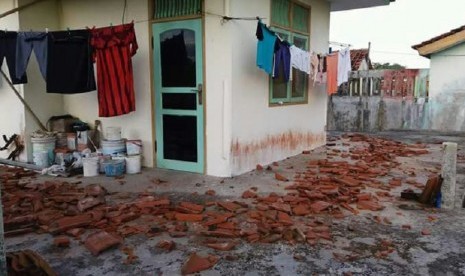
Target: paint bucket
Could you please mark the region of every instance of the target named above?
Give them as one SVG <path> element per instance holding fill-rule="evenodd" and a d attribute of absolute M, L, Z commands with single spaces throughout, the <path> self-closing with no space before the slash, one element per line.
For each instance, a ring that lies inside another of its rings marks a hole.
<path fill-rule="evenodd" d="M 83 171 L 84 177 L 91 177 L 98 176 L 99 174 L 99 158 L 97 157 L 90 157 L 86 158 L 82 158 L 83 166 Z"/>
<path fill-rule="evenodd" d="M 126 146 L 124 138 L 116 141 L 104 140 L 101 141 L 102 152 L 104 155 L 108 155 L 115 156 L 119 154 L 125 154 L 126 152 Z"/>
<path fill-rule="evenodd" d="M 141 155 L 130 155 L 125 158 L 126 164 L 126 173 L 131 174 L 136 174 L 141 172 Z"/>
<path fill-rule="evenodd" d="M 67 147 L 71 150 L 76 150 L 76 134 L 74 133 L 67 133 Z"/>
<path fill-rule="evenodd" d="M 56 146 L 59 148 L 66 148 L 68 145 L 67 138 L 67 134 L 65 133 L 59 132 L 61 133 L 57 133 L 57 142 Z"/>
<path fill-rule="evenodd" d="M 122 127 L 107 127 L 105 130 L 105 140 L 114 141 L 118 141 L 122 139 L 121 128 Z"/>
<path fill-rule="evenodd" d="M 47 137 L 39 138 L 33 137 L 31 138 L 33 155 L 34 157 L 34 153 L 37 153 L 46 151 L 48 154 L 48 159 L 46 163 L 40 163 L 45 166 L 43 167 L 48 167 L 54 163 L 55 159 L 55 154 L 54 152 L 56 144 L 56 137 Z"/>
<path fill-rule="evenodd" d="M 104 163 L 105 173 L 105 175 L 109 177 L 113 177 L 120 176 L 124 174 L 125 166 L 125 161 L 122 159 L 118 159 L 120 160 L 109 160 Z"/>
<path fill-rule="evenodd" d="M 48 152 L 49 151 L 35 151 L 37 152 L 33 152 L 33 160 L 34 164 L 41 168 L 45 168 L 49 167 Z"/>
<path fill-rule="evenodd" d="M 105 162 L 111 160 L 111 157 L 109 156 L 105 156 L 101 155 L 103 156 L 99 156 L 99 172 L 103 174 L 105 173 L 105 165 L 104 167 Z"/>
<path fill-rule="evenodd" d="M 142 141 L 140 140 L 127 140 L 126 143 L 126 150 L 128 155 L 135 155 L 142 154 Z"/>

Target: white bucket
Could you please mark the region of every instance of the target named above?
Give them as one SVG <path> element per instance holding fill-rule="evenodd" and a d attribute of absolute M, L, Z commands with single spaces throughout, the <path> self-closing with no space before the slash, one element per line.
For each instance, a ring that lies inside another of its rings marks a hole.
<path fill-rule="evenodd" d="M 141 172 L 141 155 L 130 155 L 125 158 L 126 162 L 126 173 L 129 174 L 136 174 Z"/>
<path fill-rule="evenodd" d="M 48 152 L 49 151 L 40 151 L 36 152 L 33 152 L 33 163 L 41 168 L 45 168 L 49 167 Z"/>
<path fill-rule="evenodd" d="M 74 133 L 67 133 L 67 147 L 71 150 L 76 150 L 76 134 Z"/>
<path fill-rule="evenodd" d="M 31 138 L 33 155 L 34 157 L 34 153 L 37 153 L 46 151 L 48 154 L 48 159 L 46 163 L 47 164 L 41 164 L 45 166 L 43 167 L 48 167 L 54 163 L 55 159 L 55 154 L 54 152 L 56 144 L 56 139 L 55 137 L 51 137 L 37 138 L 33 137 Z"/>
<path fill-rule="evenodd" d="M 142 141 L 140 140 L 127 140 L 126 142 L 126 146 L 127 154 L 130 155 L 135 155 L 142 154 Z"/>
<path fill-rule="evenodd" d="M 97 157 L 91 157 L 87 158 L 82 158 L 83 164 L 83 171 L 84 177 L 89 177 L 98 176 L 99 174 L 99 158 Z"/>
<path fill-rule="evenodd" d="M 120 140 L 115 141 L 103 140 L 101 142 L 102 152 L 104 155 L 108 155 L 115 156 L 119 154 L 125 154 L 126 152 L 126 144 L 124 138 Z"/>
<path fill-rule="evenodd" d="M 105 135 L 105 139 L 111 141 L 118 141 L 122 139 L 121 128 L 122 127 L 107 127 L 106 130 Z"/>

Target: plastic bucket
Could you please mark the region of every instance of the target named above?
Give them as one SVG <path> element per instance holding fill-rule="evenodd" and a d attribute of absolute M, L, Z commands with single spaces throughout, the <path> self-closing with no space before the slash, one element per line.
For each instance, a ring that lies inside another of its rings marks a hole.
<path fill-rule="evenodd" d="M 33 163 L 42 168 L 46 168 L 49 167 L 48 152 L 49 151 L 38 151 L 34 152 L 33 153 Z"/>
<path fill-rule="evenodd" d="M 126 164 L 126 173 L 131 174 L 136 174 L 141 172 L 141 155 L 130 155 L 125 158 Z"/>
<path fill-rule="evenodd" d="M 68 144 L 67 143 L 67 134 L 65 133 L 57 133 L 57 141 L 56 146 L 59 148 L 66 148 Z"/>
<path fill-rule="evenodd" d="M 54 137 L 47 137 L 41 138 L 31 137 L 33 157 L 35 152 L 39 154 L 37 155 L 41 155 L 38 153 L 46 151 L 48 154 L 48 159 L 46 163 L 40 163 L 43 165 L 35 164 L 41 166 L 48 167 L 54 163 L 55 159 L 55 152 L 54 152 L 56 145 L 56 138 Z"/>
<path fill-rule="evenodd" d="M 105 130 L 105 139 L 111 141 L 117 141 L 122 139 L 121 128 L 122 127 L 107 127 Z"/>
<path fill-rule="evenodd" d="M 124 174 L 125 168 L 125 162 L 123 159 L 119 159 L 117 160 L 109 160 L 104 163 L 105 173 L 106 176 L 111 177 L 120 176 Z"/>
<path fill-rule="evenodd" d="M 76 150 L 76 134 L 74 133 L 67 133 L 67 147 L 71 150 Z"/>
<path fill-rule="evenodd" d="M 84 177 L 89 177 L 98 176 L 99 174 L 99 158 L 97 157 L 90 157 L 86 158 L 82 158 L 83 166 Z"/>
<path fill-rule="evenodd" d="M 126 146 L 127 154 L 130 155 L 135 155 L 142 154 L 142 141 L 140 140 L 127 140 L 126 142 Z"/>
<path fill-rule="evenodd" d="M 103 174 L 105 173 L 105 166 L 104 163 L 112 159 L 111 158 L 110 156 L 99 156 L 99 172 Z"/>
<path fill-rule="evenodd" d="M 125 141 L 126 140 L 122 139 L 117 141 L 103 140 L 101 142 L 102 152 L 104 155 L 108 155 L 115 156 L 119 154 L 125 154 L 126 152 L 126 146 Z"/>

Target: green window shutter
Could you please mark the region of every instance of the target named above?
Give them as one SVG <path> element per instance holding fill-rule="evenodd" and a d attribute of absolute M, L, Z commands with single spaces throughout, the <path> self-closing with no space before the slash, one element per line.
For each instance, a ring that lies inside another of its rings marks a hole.
<path fill-rule="evenodd" d="M 293 4 L 293 29 L 306 33 L 309 33 L 309 10 L 299 5 L 295 4 Z"/>
<path fill-rule="evenodd" d="M 202 13 L 202 0 L 154 0 L 155 6 L 154 19 L 158 19 L 175 17 L 195 15 Z"/>
<path fill-rule="evenodd" d="M 290 2 L 287 0 L 272 0 L 271 15 L 271 23 L 278 26 L 285 27 L 290 27 L 290 20 L 289 16 L 290 6 Z"/>

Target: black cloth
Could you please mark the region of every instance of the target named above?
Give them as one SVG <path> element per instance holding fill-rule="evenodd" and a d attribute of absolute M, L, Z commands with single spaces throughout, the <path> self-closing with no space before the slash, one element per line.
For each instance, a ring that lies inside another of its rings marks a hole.
<path fill-rule="evenodd" d="M 264 25 L 260 20 L 259 20 L 257 24 L 256 35 L 257 39 L 261 41 L 262 41 L 264 37 L 263 34 L 262 25 Z M 263 26 L 265 27 L 267 26 Z"/>
<path fill-rule="evenodd" d="M 17 32 L 10 32 L 0 31 L 0 66 L 2 66 L 4 58 L 6 58 L 7 66 L 9 71 L 10 79 L 13 84 L 22 84 L 27 83 L 27 78 L 26 73 L 20 78 L 16 78 L 16 52 L 17 36 Z"/>
<path fill-rule="evenodd" d="M 72 94 L 88 92 L 96 90 L 94 71 L 92 56 L 92 48 L 90 44 L 91 34 L 90 30 L 71 30 L 69 31 L 57 31 L 48 33 L 48 55 L 46 89 L 48 93 Z"/>

